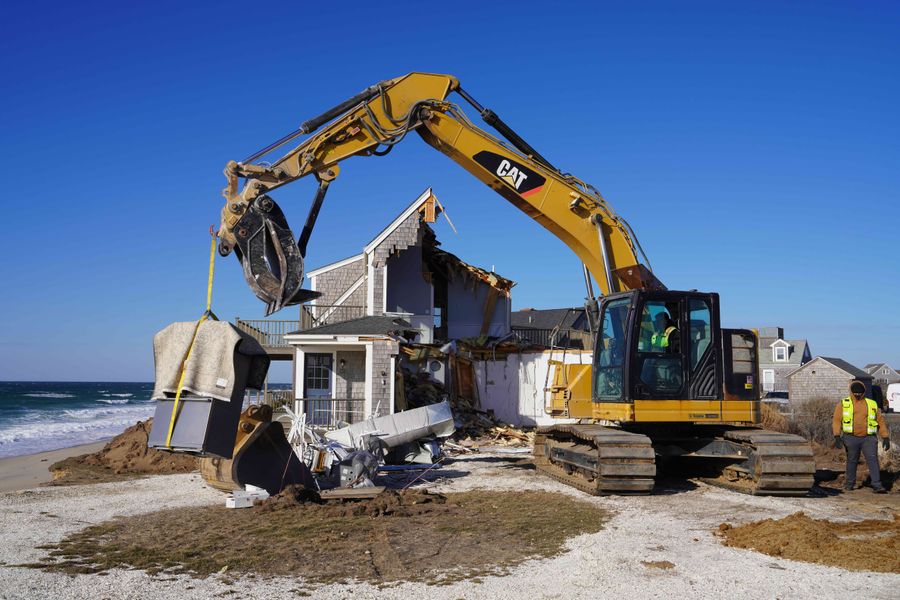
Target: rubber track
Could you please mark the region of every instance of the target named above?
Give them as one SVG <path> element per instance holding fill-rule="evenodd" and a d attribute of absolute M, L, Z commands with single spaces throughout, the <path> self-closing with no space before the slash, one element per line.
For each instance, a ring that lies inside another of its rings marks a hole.
<path fill-rule="evenodd" d="M 650 438 L 643 435 L 597 425 L 576 425 L 539 426 L 534 444 L 534 461 L 537 469 L 566 484 L 593 495 L 626 494 L 649 494 L 653 489 L 655 473 L 654 453 Z M 588 458 L 598 466 L 591 470 L 592 480 L 581 474 L 585 469 L 581 467 L 570 473 L 563 467 L 547 458 L 544 447 L 548 444 L 566 448 Z"/>
<path fill-rule="evenodd" d="M 707 483 L 721 487 L 755 495 L 800 496 L 806 495 L 814 483 L 815 464 L 812 449 L 808 441 L 799 436 L 760 429 L 738 429 L 725 432 L 723 438 L 746 446 L 753 451 L 748 462 L 752 471 L 753 479 L 736 482 L 729 482 L 723 479 L 703 479 Z"/>

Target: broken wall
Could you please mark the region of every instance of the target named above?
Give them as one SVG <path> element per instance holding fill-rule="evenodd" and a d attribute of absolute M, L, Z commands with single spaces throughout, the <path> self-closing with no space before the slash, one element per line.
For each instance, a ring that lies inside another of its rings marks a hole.
<path fill-rule="evenodd" d="M 495 360 L 475 361 L 475 369 L 476 381 L 482 410 L 492 410 L 499 420 L 515 425 L 524 426 L 547 425 L 563 422 L 575 422 L 575 419 L 553 419 L 544 412 L 545 398 L 544 388 L 552 384 L 552 375 L 548 378 L 550 359 L 571 364 L 591 364 L 592 353 L 588 351 L 570 351 L 564 352 L 558 351 L 527 352 L 499 357 Z"/>
<path fill-rule="evenodd" d="M 491 288 L 487 283 L 475 282 L 464 277 L 457 277 L 447 283 L 448 291 L 447 326 L 447 335 L 449 339 L 460 339 L 480 336 L 485 308 Z M 488 336 L 503 337 L 510 332 L 511 299 L 500 292 L 497 298 L 487 333 Z"/>

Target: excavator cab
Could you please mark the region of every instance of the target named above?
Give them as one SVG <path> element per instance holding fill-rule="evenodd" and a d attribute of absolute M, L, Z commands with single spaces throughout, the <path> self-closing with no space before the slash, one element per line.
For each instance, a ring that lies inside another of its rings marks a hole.
<path fill-rule="evenodd" d="M 671 421 L 677 411 L 683 415 L 680 420 L 753 422 L 758 408 L 757 356 L 756 339 L 752 331 L 721 329 L 719 319 L 719 296 L 715 293 L 637 290 L 605 297 L 601 302 L 598 337 L 594 352 L 592 401 L 597 404 L 633 404 L 636 420 Z M 680 411 L 684 401 L 696 402 L 696 411 Z M 739 402 L 741 415 L 728 408 L 726 402 Z"/>

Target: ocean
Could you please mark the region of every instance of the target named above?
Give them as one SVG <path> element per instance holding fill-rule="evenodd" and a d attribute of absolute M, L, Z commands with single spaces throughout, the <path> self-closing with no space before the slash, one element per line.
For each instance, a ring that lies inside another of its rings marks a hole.
<path fill-rule="evenodd" d="M 26 382 L 0 382 L 0 457 L 18 456 L 90 443 L 115 436 L 134 423 L 152 416 L 155 404 L 150 400 L 153 388 L 153 383 Z"/>

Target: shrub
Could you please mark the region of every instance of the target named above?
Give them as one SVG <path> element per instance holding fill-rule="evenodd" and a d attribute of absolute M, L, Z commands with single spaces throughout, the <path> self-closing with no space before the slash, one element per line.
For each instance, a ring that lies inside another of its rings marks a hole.
<path fill-rule="evenodd" d="M 760 411 L 761 417 L 761 426 L 768 430 L 785 433 L 791 433 L 790 421 L 773 406 L 769 403 L 762 402 Z"/>
<path fill-rule="evenodd" d="M 836 406 L 836 400 L 825 398 L 820 398 L 807 401 L 798 407 L 794 423 L 798 434 L 811 441 L 815 441 L 824 446 L 830 444 L 833 438 L 832 425 L 833 414 Z"/>

